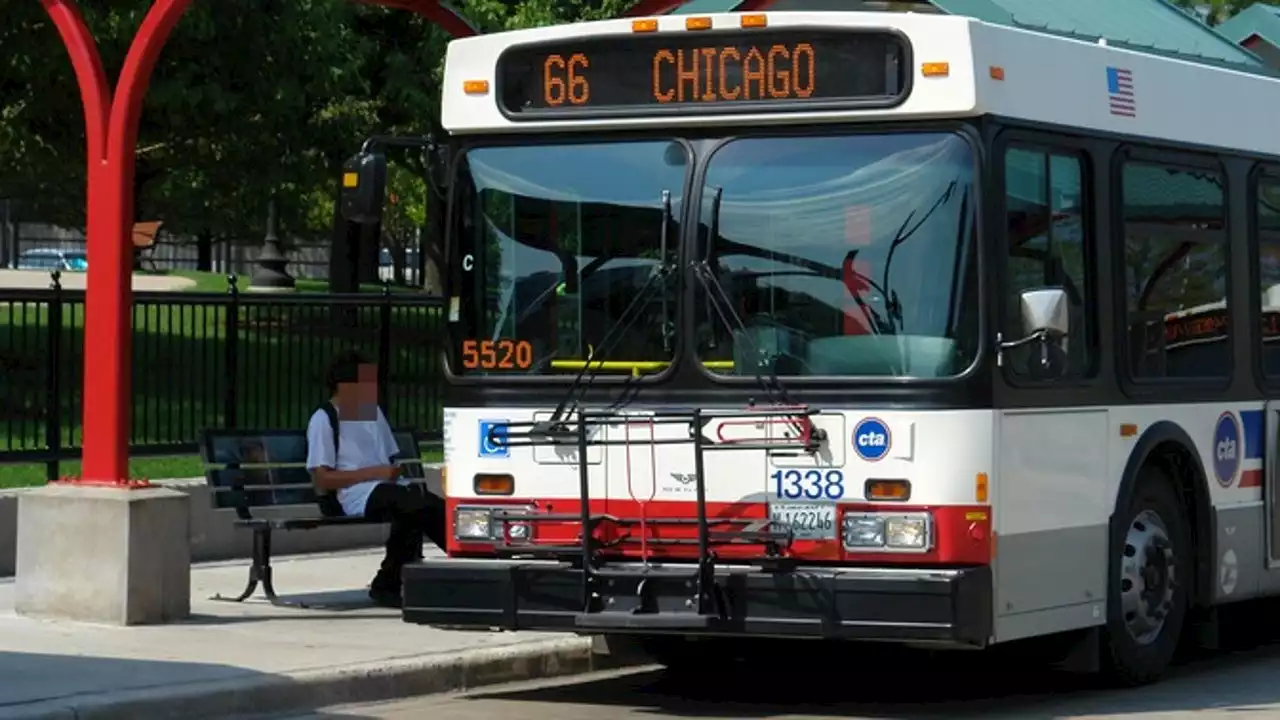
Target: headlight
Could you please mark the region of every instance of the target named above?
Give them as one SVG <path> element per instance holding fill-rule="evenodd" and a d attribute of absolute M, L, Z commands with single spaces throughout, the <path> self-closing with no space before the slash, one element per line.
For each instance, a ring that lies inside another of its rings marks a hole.
<path fill-rule="evenodd" d="M 532 539 L 533 527 L 531 522 L 523 520 L 504 520 L 501 516 L 495 517 L 496 512 L 503 511 L 514 514 L 534 513 L 537 508 L 509 505 L 498 507 L 460 507 L 456 509 L 454 523 L 455 527 L 454 532 L 457 539 L 467 541 L 503 541 L 504 523 L 508 538 L 514 542 L 528 542 Z"/>
<path fill-rule="evenodd" d="M 920 552 L 927 551 L 931 545 L 931 517 L 926 513 L 851 513 L 844 516 L 843 525 L 843 544 L 848 550 L 915 551 Z"/>
<path fill-rule="evenodd" d="M 460 508 L 456 511 L 455 520 L 455 535 L 458 539 L 487 540 L 492 539 L 491 522 L 491 510 L 487 508 Z"/>
<path fill-rule="evenodd" d="M 885 521 L 885 539 L 887 547 L 896 548 L 925 549 L 928 544 L 928 518 L 924 516 L 902 516 L 898 517 L 888 517 Z"/>
<path fill-rule="evenodd" d="M 845 542 L 846 547 L 882 547 L 884 543 L 884 525 L 883 518 L 868 515 L 860 516 L 851 515 L 846 517 L 844 530 Z"/>
<path fill-rule="evenodd" d="M 506 533 L 509 539 L 518 542 L 524 542 L 529 540 L 530 534 L 530 525 L 525 522 L 513 521 L 507 523 Z"/>

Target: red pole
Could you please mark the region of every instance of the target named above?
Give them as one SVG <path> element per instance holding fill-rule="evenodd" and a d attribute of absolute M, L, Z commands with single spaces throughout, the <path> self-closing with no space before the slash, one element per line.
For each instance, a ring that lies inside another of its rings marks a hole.
<path fill-rule="evenodd" d="M 122 486 L 146 485 L 128 480 L 128 448 L 131 420 L 131 372 L 132 244 L 130 234 L 137 134 L 142 105 L 152 71 L 165 41 L 191 0 L 157 0 L 144 19 L 126 57 L 113 99 L 96 45 L 74 0 L 42 0 L 68 51 L 80 88 L 85 115 L 87 146 L 87 249 L 90 260 L 86 281 L 85 362 L 83 402 L 83 471 L 79 483 Z"/>

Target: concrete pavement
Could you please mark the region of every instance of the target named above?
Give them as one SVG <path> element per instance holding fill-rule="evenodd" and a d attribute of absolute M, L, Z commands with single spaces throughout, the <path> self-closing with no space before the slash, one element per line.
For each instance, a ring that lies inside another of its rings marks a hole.
<path fill-rule="evenodd" d="M 253 713 L 294 712 L 336 703 L 366 702 L 588 670 L 592 665 L 588 639 L 527 633 L 485 633 L 446 631 L 405 624 L 395 610 L 373 608 L 364 591 L 381 558 L 381 549 L 316 556 L 282 556 L 273 562 L 276 589 L 283 597 L 311 602 L 311 609 L 274 607 L 257 596 L 240 604 L 207 599 L 216 594 L 236 596 L 245 584 L 246 562 L 229 561 L 193 567 L 192 618 L 182 623 L 161 626 L 117 627 L 33 620 L 13 614 L 13 581 L 0 581 L 0 718 L 185 718 L 239 717 Z"/>

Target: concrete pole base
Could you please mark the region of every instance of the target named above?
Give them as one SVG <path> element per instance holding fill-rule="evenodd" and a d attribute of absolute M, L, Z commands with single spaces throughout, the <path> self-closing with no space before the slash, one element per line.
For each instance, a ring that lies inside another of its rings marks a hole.
<path fill-rule="evenodd" d="M 53 485 L 24 492 L 19 500 L 14 611 L 23 616 L 123 625 L 166 623 L 190 616 L 191 569 L 190 542 L 190 502 L 185 493 L 164 488 L 128 489 L 64 485 Z"/>

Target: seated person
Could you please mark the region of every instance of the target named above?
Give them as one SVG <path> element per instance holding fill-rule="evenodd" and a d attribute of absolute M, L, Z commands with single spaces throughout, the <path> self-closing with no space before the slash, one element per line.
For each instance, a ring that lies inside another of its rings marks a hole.
<path fill-rule="evenodd" d="M 335 492 L 344 516 L 363 516 L 391 523 L 382 566 L 371 583 L 369 595 L 380 606 L 401 607 L 401 570 L 407 562 L 421 558 L 424 536 L 429 537 L 437 546 L 444 547 L 444 502 L 421 485 L 399 480 L 400 468 L 393 460 L 400 450 L 389 425 L 378 404 L 377 367 L 356 352 L 346 352 L 335 360 L 328 373 L 330 401 L 338 419 L 338 446 L 335 452 L 333 427 L 325 408 L 320 408 L 312 415 L 307 428 L 308 447 L 307 468 L 319 493 Z"/>

